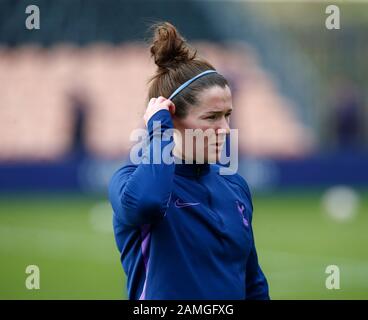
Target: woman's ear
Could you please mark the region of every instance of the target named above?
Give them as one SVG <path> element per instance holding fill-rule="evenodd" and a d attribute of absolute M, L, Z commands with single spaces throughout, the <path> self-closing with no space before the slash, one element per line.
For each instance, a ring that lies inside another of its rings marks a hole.
<path fill-rule="evenodd" d="M 174 103 L 172 103 L 169 107 L 169 111 L 172 117 L 174 117 L 176 109 Z"/>

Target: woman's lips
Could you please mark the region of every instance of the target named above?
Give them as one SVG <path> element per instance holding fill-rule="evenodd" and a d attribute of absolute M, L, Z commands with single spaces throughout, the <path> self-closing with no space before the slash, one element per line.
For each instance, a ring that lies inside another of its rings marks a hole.
<path fill-rule="evenodd" d="M 223 143 L 216 143 L 211 145 L 212 147 L 216 147 L 216 149 L 221 149 L 223 147 Z"/>

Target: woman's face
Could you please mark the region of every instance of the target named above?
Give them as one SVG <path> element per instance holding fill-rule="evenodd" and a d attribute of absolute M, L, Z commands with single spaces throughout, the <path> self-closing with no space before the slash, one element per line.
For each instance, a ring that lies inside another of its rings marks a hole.
<path fill-rule="evenodd" d="M 189 107 L 187 116 L 182 119 L 173 116 L 174 127 L 180 132 L 181 136 L 175 135 L 175 143 L 174 154 L 179 157 L 185 159 L 192 159 L 199 163 L 202 161 L 205 163 L 212 161 L 213 162 L 218 160 L 224 143 L 226 134 L 229 133 L 229 120 L 232 109 L 232 99 L 231 92 L 229 87 L 222 88 L 219 86 L 214 86 L 204 90 L 198 94 L 198 101 L 197 105 Z M 192 129 L 193 134 L 185 135 L 185 129 Z M 200 129 L 193 132 L 196 129 Z"/>

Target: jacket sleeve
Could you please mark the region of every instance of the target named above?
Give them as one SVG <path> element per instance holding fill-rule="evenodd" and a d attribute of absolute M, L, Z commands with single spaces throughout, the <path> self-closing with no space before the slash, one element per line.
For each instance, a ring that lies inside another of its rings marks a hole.
<path fill-rule="evenodd" d="M 169 110 L 159 110 L 150 119 L 147 124 L 148 135 L 142 158 L 146 159 L 137 165 L 127 165 L 119 169 L 112 177 L 109 184 L 109 198 L 116 219 L 126 225 L 133 226 L 138 226 L 144 224 L 151 224 L 163 218 L 166 213 L 171 195 L 173 184 L 175 165 L 174 161 L 168 162 L 170 156 L 172 158 L 172 149 L 174 144 L 172 135 L 163 139 L 165 130 L 174 128 Z M 156 126 L 158 120 L 161 126 Z M 163 154 L 167 156 L 163 161 Z M 160 161 L 156 161 L 158 155 Z"/>
<path fill-rule="evenodd" d="M 253 232 L 251 229 L 253 241 L 251 251 L 247 261 L 246 270 L 246 300 L 270 300 L 269 294 L 269 290 L 267 281 L 265 276 L 263 273 L 259 264 L 255 245 Z"/>
<path fill-rule="evenodd" d="M 244 190 L 251 205 L 251 213 L 249 217 L 249 225 L 252 238 L 251 250 L 248 259 L 246 266 L 246 300 L 270 300 L 268 284 L 267 280 L 259 264 L 258 259 L 255 243 L 254 235 L 252 226 L 253 206 L 251 194 L 247 183 L 243 179 L 243 184 Z"/>

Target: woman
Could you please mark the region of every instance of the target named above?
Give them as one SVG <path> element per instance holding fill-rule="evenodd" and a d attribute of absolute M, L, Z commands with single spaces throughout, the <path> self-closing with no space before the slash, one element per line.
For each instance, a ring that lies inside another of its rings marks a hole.
<path fill-rule="evenodd" d="M 251 224 L 253 207 L 250 192 L 244 179 L 239 175 L 220 175 L 218 164 L 211 164 L 212 160 L 219 157 L 225 134 L 229 132 L 229 117 L 232 109 L 231 92 L 226 79 L 216 72 L 213 66 L 197 56 L 171 24 L 161 23 L 154 25 L 154 35 L 150 50 L 158 69 L 151 81 L 149 89 L 149 102 L 144 118 L 149 134 L 149 143 L 144 154 L 153 153 L 153 140 L 160 140 L 160 151 L 172 147 L 169 156 L 173 156 L 175 162 L 164 161 L 125 165 L 114 174 L 109 185 L 109 197 L 114 211 L 113 220 L 114 232 L 123 267 L 127 275 L 128 299 L 269 299 L 267 281 L 258 263 Z M 217 143 L 209 143 L 210 138 L 206 139 L 202 149 L 197 150 L 198 138 L 193 137 L 193 145 L 185 148 L 185 129 L 213 130 Z M 168 129 L 178 130 L 173 139 L 163 139 L 164 132 Z M 159 122 L 161 127 L 154 127 L 154 122 Z"/>

